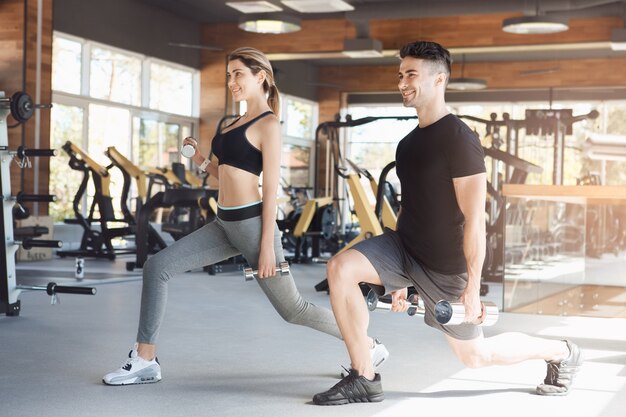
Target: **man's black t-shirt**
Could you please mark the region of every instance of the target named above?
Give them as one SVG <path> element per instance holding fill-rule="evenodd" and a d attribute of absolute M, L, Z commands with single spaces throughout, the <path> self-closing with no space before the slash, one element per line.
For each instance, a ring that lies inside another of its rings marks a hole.
<path fill-rule="evenodd" d="M 464 217 L 458 206 L 452 179 L 485 172 L 484 154 L 479 139 L 456 115 L 448 114 L 436 122 L 424 128 L 417 127 L 399 142 L 396 152 L 396 171 L 401 183 L 402 199 L 402 210 L 397 226 L 397 230 L 406 248 L 415 259 L 431 270 L 445 274 L 457 274 L 466 272 L 467 268 L 463 250 L 463 233 Z"/>

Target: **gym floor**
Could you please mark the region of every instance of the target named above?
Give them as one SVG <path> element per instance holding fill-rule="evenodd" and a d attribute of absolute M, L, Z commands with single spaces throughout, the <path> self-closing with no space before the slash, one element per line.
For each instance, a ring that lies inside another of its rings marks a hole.
<path fill-rule="evenodd" d="M 337 382 L 341 367 L 349 362 L 342 343 L 324 334 L 282 322 L 256 284 L 244 281 L 240 273 L 223 273 L 213 276 L 196 270 L 171 280 L 167 313 L 160 336 L 158 352 L 164 379 L 156 384 L 115 387 L 102 385 L 101 376 L 121 365 L 132 346 L 136 332 L 141 287 L 140 272 L 127 273 L 124 268 L 125 257 L 114 261 L 86 259 L 84 285 L 96 285 L 98 292 L 96 296 L 61 295 L 61 304 L 50 305 L 50 298 L 41 291 L 22 292 L 20 317 L 0 316 L 0 414 L 13 417 L 132 416 L 335 416 L 393 416 L 434 414 L 448 416 L 514 416 L 623 417 L 626 404 L 626 319 L 567 317 L 503 313 L 495 326 L 484 329 L 487 336 L 513 330 L 555 339 L 570 338 L 580 345 L 587 360 L 577 378 L 574 391 L 567 397 L 541 397 L 534 394 L 534 387 L 545 377 L 545 363 L 535 360 L 513 366 L 466 370 L 452 354 L 442 335 L 426 326 L 421 319 L 387 312 L 371 313 L 370 333 L 384 342 L 392 354 L 381 371 L 386 400 L 380 403 L 325 407 L 312 405 L 313 394 L 327 389 Z M 28 277 L 29 283 L 40 279 L 43 286 L 55 276 L 68 276 L 56 282 L 74 286 L 73 259 L 56 259 L 52 261 L 18 264 L 18 276 Z M 292 270 L 303 297 L 317 304 L 329 306 L 328 296 L 313 289 L 324 276 L 324 265 L 292 265 Z M 491 297 L 502 293 L 493 287 Z"/>

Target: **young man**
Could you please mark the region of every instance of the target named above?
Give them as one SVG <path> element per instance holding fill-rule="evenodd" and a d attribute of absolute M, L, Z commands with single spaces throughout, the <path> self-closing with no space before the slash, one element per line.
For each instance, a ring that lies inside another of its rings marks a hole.
<path fill-rule="evenodd" d="M 319 405 L 336 405 L 354 402 L 376 402 L 384 399 L 380 375 L 374 372 L 369 354 L 367 333 L 369 314 L 359 286 L 359 282 L 366 282 L 382 294 L 391 293 L 393 311 L 406 311 L 407 286 L 414 286 L 426 305 L 425 323 L 443 332 L 455 355 L 469 368 L 510 364 L 532 359 L 546 360 L 548 369 L 546 378 L 536 391 L 540 395 L 564 395 L 569 392 L 574 375 L 582 363 L 579 347 L 570 342 L 542 339 L 518 333 L 506 333 L 485 339 L 478 324 L 481 314 L 479 292 L 482 267 L 485 253 L 485 217 L 486 177 L 483 152 L 479 140 L 465 124 L 447 110 L 444 98 L 451 62 L 449 52 L 440 45 L 432 42 L 414 42 L 401 48 L 398 85 L 405 107 L 415 107 L 420 124 L 398 144 L 396 155 L 396 170 L 402 186 L 402 207 L 396 231 L 387 230 L 383 235 L 363 241 L 332 259 L 327 266 L 331 305 L 351 359 L 352 368 L 349 374 L 329 390 L 315 395 L 312 401 Z M 465 306 L 465 323 L 458 326 L 441 326 L 434 318 L 434 303 L 442 299 L 453 301 L 460 300 Z"/>

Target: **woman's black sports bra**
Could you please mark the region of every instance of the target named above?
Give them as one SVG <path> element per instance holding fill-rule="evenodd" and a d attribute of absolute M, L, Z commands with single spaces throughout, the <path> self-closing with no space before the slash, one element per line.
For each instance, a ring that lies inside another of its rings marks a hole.
<path fill-rule="evenodd" d="M 246 129 L 258 120 L 272 113 L 271 111 L 266 111 L 253 119 L 224 133 L 218 133 L 214 138 L 212 142 L 212 152 L 216 155 L 219 160 L 219 165 L 226 164 L 241 169 L 259 176 L 261 174 L 263 166 L 262 162 L 262 152 L 250 143 L 246 136 Z"/>

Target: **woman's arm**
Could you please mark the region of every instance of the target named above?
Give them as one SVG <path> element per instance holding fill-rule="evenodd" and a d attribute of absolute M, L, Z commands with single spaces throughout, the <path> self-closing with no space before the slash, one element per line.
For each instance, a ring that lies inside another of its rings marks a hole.
<path fill-rule="evenodd" d="M 188 144 L 194 147 L 195 151 L 194 155 L 190 158 L 197 166 L 202 167 L 202 164 L 207 160 L 200 153 L 198 147 L 198 143 L 196 139 L 192 137 L 188 137 L 183 140 L 183 146 Z M 215 157 L 214 159 L 210 160 L 208 164 L 204 169 L 204 171 L 209 173 L 212 177 L 213 176 L 219 179 L 218 164 Z"/>
<path fill-rule="evenodd" d="M 205 172 L 207 172 L 212 176 L 216 178 L 219 178 L 218 162 L 217 162 L 215 157 L 215 159 L 211 159 L 209 163 L 206 167 Z"/>
<path fill-rule="evenodd" d="M 261 141 L 261 149 L 263 157 L 263 173 L 262 196 L 263 203 L 262 222 L 262 232 L 260 246 L 259 263 L 258 267 L 259 273 L 259 278 L 274 276 L 276 266 L 276 262 L 274 248 L 274 235 L 277 205 L 276 201 L 280 172 L 280 164 L 282 148 L 282 140 L 281 127 L 278 119 L 274 116 L 269 116 L 262 122 Z"/>

